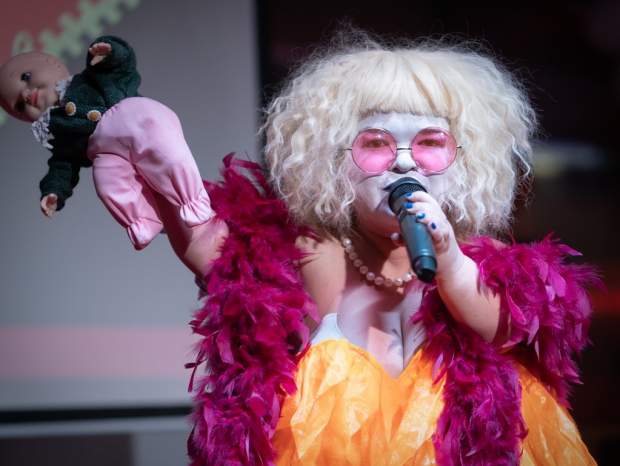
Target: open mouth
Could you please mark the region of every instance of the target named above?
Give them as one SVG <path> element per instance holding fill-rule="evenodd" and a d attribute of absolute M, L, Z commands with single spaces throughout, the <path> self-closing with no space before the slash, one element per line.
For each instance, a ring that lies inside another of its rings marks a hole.
<path fill-rule="evenodd" d="M 38 90 L 35 89 L 35 90 L 30 93 L 29 100 L 31 105 L 35 106 L 37 105 L 38 97 Z"/>

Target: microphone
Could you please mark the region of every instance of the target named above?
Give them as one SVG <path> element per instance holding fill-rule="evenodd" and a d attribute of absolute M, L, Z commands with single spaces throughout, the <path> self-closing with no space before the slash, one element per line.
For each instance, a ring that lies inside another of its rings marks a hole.
<path fill-rule="evenodd" d="M 404 177 L 393 183 L 386 189 L 390 191 L 388 201 L 391 210 L 398 218 L 400 225 L 402 238 L 403 237 L 413 270 L 418 278 L 425 283 L 430 283 L 434 278 L 436 273 L 437 263 L 431 237 L 425 224 L 420 223 L 416 221 L 415 215 L 410 215 L 403 206 L 407 201 L 404 194 L 422 190 L 426 193 L 426 189 L 415 179 L 408 177 Z"/>

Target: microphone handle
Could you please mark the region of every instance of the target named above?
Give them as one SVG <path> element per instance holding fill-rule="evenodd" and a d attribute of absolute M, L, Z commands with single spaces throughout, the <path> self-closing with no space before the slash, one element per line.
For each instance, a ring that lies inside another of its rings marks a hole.
<path fill-rule="evenodd" d="M 437 266 L 432 240 L 426 225 L 416 221 L 415 215 L 408 214 L 406 210 L 401 207 L 398 216 L 402 236 L 411 261 L 412 267 L 418 279 L 426 283 L 430 283 L 435 277 Z"/>

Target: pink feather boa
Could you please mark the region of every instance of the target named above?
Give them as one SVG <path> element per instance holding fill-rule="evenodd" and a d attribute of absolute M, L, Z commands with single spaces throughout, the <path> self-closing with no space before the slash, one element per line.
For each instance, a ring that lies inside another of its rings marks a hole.
<path fill-rule="evenodd" d="M 194 331 L 202 336 L 196 361 L 188 366 L 194 368 L 208 360 L 208 369 L 196 384 L 194 420 L 195 426 L 188 443 L 192 466 L 221 465 L 272 465 L 275 457 L 270 441 L 279 417 L 281 403 L 286 395 L 294 393 L 296 363 L 308 346 L 308 330 L 302 320 L 309 315 L 315 317 L 314 305 L 302 286 L 296 262 L 303 256 L 294 244 L 297 237 L 310 232 L 293 224 L 283 202 L 274 196 L 257 164 L 235 160 L 229 155 L 224 161 L 223 182 L 217 185 L 207 184 L 212 203 L 219 217 L 227 222 L 230 232 L 219 258 L 206 278 L 208 299 L 191 324 Z M 424 322 L 428 335 L 427 349 L 435 358 L 435 381 L 447 377 L 443 393 L 445 405 L 433 438 L 438 463 L 443 466 L 458 465 L 515 465 L 519 463 L 521 441 L 527 433 L 520 411 L 520 384 L 510 355 L 463 326 L 456 325 L 433 287 L 428 287 L 420 310 L 412 318 Z M 478 238 L 462 249 L 479 265 L 481 282 L 501 297 L 503 318 L 510 323 L 508 348 L 525 348 L 537 357 L 531 358 L 529 366 L 565 404 L 569 385 L 579 381 L 576 365 L 573 359 L 586 344 L 590 303 L 584 288 L 597 280 L 590 267 L 564 264 L 564 255 L 577 255 L 575 251 L 549 238 L 535 245 L 501 245 L 488 238 Z M 248 169 L 258 186 L 237 171 L 237 167 Z"/>
<path fill-rule="evenodd" d="M 428 288 L 420 310 L 412 317 L 414 321 L 422 321 L 427 331 L 428 350 L 435 359 L 435 381 L 447 376 L 443 394 L 445 405 L 433 438 L 438 464 L 443 466 L 460 465 L 518 465 L 520 460 L 520 443 L 528 433 L 520 411 L 521 390 L 516 371 L 511 359 L 517 356 L 567 406 L 568 383 L 580 383 L 574 359 L 586 345 L 591 304 L 585 289 L 601 282 L 590 266 L 565 264 L 565 257 L 580 254 L 548 236 L 541 242 L 530 245 L 505 245 L 486 237 L 476 238 L 462 248 L 478 265 L 481 283 L 500 296 L 502 320 L 508 323 L 508 341 L 500 348 L 483 340 L 479 335 L 454 321 L 441 301 L 436 288 Z"/>
<path fill-rule="evenodd" d="M 479 238 L 466 248 L 465 252 L 478 263 L 481 282 L 501 298 L 501 309 L 509 323 L 508 339 L 503 348 L 525 348 L 529 355 L 529 367 L 551 389 L 562 404 L 568 407 L 569 384 L 581 383 L 575 359 L 589 342 L 587 337 L 592 307 L 586 288 L 603 286 L 598 275 L 591 266 L 566 263 L 566 257 L 581 256 L 579 252 L 559 242 L 550 235 L 542 241 L 531 245 L 519 244 L 500 246 L 489 238 Z"/>
<path fill-rule="evenodd" d="M 203 337 L 198 347 L 197 361 L 187 366 L 195 368 L 207 361 L 206 375 L 199 379 L 195 389 L 194 429 L 188 443 L 192 466 L 237 465 L 272 465 L 275 458 L 270 441 L 278 421 L 283 397 L 296 391 L 294 376 L 300 351 L 307 347 L 309 334 L 303 320 L 308 314 L 316 318 L 314 305 L 303 288 L 295 262 L 303 257 L 295 246 L 296 238 L 307 231 L 294 225 L 283 202 L 277 199 L 267 185 L 258 165 L 233 159 L 231 154 L 224 159 L 223 183 L 206 185 L 218 216 L 227 222 L 229 233 L 218 259 L 205 279 L 208 299 L 191 323 L 194 332 Z M 249 169 L 259 187 L 237 172 L 237 167 Z"/>

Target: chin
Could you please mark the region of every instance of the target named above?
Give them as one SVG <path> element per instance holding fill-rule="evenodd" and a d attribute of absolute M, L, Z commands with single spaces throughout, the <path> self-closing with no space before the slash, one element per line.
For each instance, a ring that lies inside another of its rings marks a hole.
<path fill-rule="evenodd" d="M 358 211 L 356 225 L 359 230 L 388 238 L 395 232 L 399 232 L 400 228 L 396 217 L 386 205 L 381 204 L 376 209 L 362 213 Z"/>

